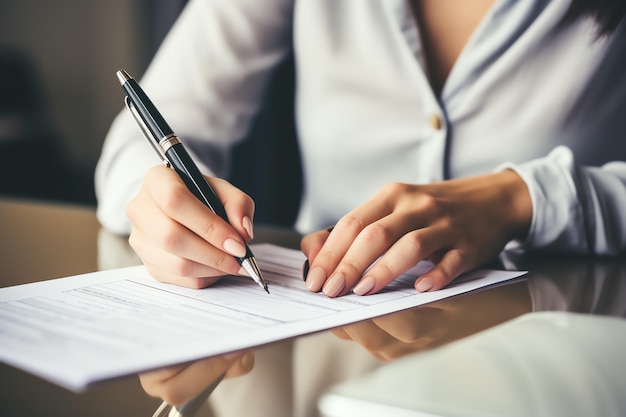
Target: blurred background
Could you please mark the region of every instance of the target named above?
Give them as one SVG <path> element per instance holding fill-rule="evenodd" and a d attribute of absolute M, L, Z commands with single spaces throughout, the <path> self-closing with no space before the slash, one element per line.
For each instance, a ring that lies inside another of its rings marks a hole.
<path fill-rule="evenodd" d="M 167 32 L 185 4 L 187 0 L 1 0 L 0 5 L 0 154 L 0 197 L 12 197 L 92 206 L 96 204 L 93 183 L 93 174 L 105 135 L 114 117 L 123 107 L 123 97 L 115 73 L 121 67 L 140 78 Z M 263 223 L 290 226 L 293 222 L 300 197 L 300 177 L 292 115 L 293 83 L 293 64 L 289 58 L 278 71 L 268 92 L 267 105 L 257 119 L 250 136 L 261 136 L 262 140 L 247 140 L 235 151 L 236 159 L 233 173 L 229 179 L 254 197 L 257 204 L 256 221 Z M 252 156 L 267 155 L 260 164 L 252 165 Z M 249 175 L 249 170 L 262 171 L 264 175 Z"/>
<path fill-rule="evenodd" d="M 0 4 L 0 149 L 2 153 L 0 192 L 4 195 L 95 205 L 93 186 L 93 171 L 99 155 L 104 137 L 115 114 L 122 109 L 122 95 L 114 72 L 122 67 L 137 75 L 143 72 L 165 33 L 177 15 L 183 2 L 178 0 L 112 0 L 104 2 L 93 0 L 3 0 Z"/>

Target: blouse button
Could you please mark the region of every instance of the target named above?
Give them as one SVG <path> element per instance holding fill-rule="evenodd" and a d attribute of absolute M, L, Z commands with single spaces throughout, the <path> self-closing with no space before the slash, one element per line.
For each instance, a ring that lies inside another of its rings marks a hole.
<path fill-rule="evenodd" d="M 433 129 L 437 130 L 441 129 L 442 125 L 441 118 L 436 114 L 432 114 L 429 119 L 430 124 Z"/>

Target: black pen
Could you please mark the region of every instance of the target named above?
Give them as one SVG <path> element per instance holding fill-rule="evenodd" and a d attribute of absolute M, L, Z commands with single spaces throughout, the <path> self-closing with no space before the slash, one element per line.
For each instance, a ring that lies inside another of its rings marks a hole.
<path fill-rule="evenodd" d="M 136 81 L 125 70 L 119 70 L 116 75 L 126 95 L 125 102 L 147 140 L 166 166 L 173 168 L 178 174 L 193 194 L 223 220 L 228 222 L 225 209 L 213 190 L 187 152 L 182 143 Z M 250 249 L 246 243 L 246 254 L 243 258 L 235 257 L 239 263 L 253 279 L 260 286 L 269 294 L 269 291 L 256 261 Z"/>

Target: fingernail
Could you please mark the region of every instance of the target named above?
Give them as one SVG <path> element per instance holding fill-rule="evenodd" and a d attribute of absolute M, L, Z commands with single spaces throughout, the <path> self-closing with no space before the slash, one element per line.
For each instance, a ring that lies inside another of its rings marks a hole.
<path fill-rule="evenodd" d="M 249 272 L 244 268 L 242 267 L 239 268 L 238 274 L 242 276 L 250 276 Z"/>
<path fill-rule="evenodd" d="M 326 280 L 326 275 L 324 270 L 320 267 L 315 267 L 309 271 L 306 282 L 306 286 L 310 291 L 315 292 L 319 292 L 322 286 Z"/>
<path fill-rule="evenodd" d="M 302 276 L 304 281 L 306 282 L 309 271 L 309 267 L 310 267 L 308 258 L 307 258 L 303 264 L 302 271 Z"/>
<path fill-rule="evenodd" d="M 422 292 L 426 292 L 432 288 L 434 283 L 433 284 L 433 280 L 429 277 L 423 277 L 416 285 L 415 287 L 417 291 Z"/>
<path fill-rule="evenodd" d="M 223 247 L 225 251 L 234 256 L 239 257 L 244 257 L 246 253 L 246 249 L 245 248 L 242 244 L 231 238 L 229 238 L 224 242 Z"/>
<path fill-rule="evenodd" d="M 247 351 L 242 357 L 240 361 L 242 368 L 247 369 L 254 365 L 254 352 L 252 351 Z"/>
<path fill-rule="evenodd" d="M 343 274 L 337 274 L 330 278 L 328 283 L 324 286 L 323 291 L 328 297 L 335 297 L 339 295 L 344 289 L 346 284 Z"/>
<path fill-rule="evenodd" d="M 246 216 L 245 216 L 242 221 L 242 224 L 247 233 L 252 240 L 254 237 L 253 229 L 252 224 L 250 217 Z"/>
<path fill-rule="evenodd" d="M 354 287 L 353 292 L 358 295 L 363 296 L 369 294 L 374 288 L 375 284 L 375 280 L 371 277 L 367 276 L 369 277 L 365 277 Z"/>

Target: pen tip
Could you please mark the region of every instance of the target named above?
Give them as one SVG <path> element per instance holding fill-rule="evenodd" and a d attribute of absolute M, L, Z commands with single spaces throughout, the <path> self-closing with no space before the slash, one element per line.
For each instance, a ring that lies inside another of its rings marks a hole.
<path fill-rule="evenodd" d="M 121 85 L 122 84 L 123 86 L 124 83 L 132 78 L 125 70 L 121 69 L 119 70 L 118 70 L 116 74 Z"/>

